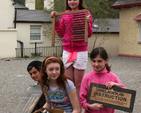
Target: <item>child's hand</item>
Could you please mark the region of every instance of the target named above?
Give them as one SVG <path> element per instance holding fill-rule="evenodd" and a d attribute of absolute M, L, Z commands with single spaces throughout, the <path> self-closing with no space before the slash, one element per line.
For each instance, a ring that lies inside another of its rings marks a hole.
<path fill-rule="evenodd" d="M 54 17 L 57 12 L 56 11 L 52 11 L 50 15 L 52 19 Z"/>
<path fill-rule="evenodd" d="M 104 105 L 97 103 L 93 103 L 95 104 L 90 104 L 88 105 L 88 109 L 93 110 L 99 110 L 104 107 L 102 106 Z"/>
<path fill-rule="evenodd" d="M 89 23 L 91 20 L 91 15 L 88 15 L 86 18 L 87 22 Z"/>
<path fill-rule="evenodd" d="M 58 13 L 56 11 L 52 11 L 50 15 L 52 19 L 54 16 L 55 16 L 55 22 L 57 22 L 59 20 L 57 15 L 56 17 L 55 14 Z"/>
<path fill-rule="evenodd" d="M 120 87 L 121 89 L 122 85 L 114 82 L 110 82 L 106 83 L 106 88 L 111 89 L 113 86 Z"/>

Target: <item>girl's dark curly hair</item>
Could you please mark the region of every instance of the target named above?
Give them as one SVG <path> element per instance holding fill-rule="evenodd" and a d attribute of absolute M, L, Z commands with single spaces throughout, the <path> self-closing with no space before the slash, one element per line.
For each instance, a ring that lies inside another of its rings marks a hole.
<path fill-rule="evenodd" d="M 67 83 L 67 77 L 65 75 L 65 68 L 62 60 L 57 56 L 52 55 L 50 56 L 45 57 L 45 58 L 42 63 L 41 68 L 41 72 L 40 70 L 41 76 L 41 88 L 43 92 L 44 93 L 48 91 L 49 89 L 49 81 L 47 73 L 45 71 L 47 66 L 51 63 L 59 63 L 60 65 L 60 75 L 57 79 L 57 84 L 58 82 L 59 88 L 60 88 L 64 89 L 66 92 L 66 88 L 65 83 Z"/>

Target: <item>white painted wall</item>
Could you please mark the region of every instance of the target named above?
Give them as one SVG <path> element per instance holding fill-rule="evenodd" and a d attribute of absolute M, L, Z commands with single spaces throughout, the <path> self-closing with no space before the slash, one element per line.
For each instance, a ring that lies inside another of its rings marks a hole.
<path fill-rule="evenodd" d="M 35 23 L 17 23 L 18 35 L 18 40 L 23 42 L 24 46 L 26 52 L 25 53 L 26 56 L 31 56 L 31 55 L 30 51 L 27 51 L 26 47 L 27 48 L 35 48 L 35 44 L 36 43 L 31 43 L 30 40 L 30 26 L 33 25 L 41 25 L 41 26 L 44 24 L 40 23 L 41 24 Z M 45 37 L 43 34 L 43 27 L 40 29 L 42 29 L 41 34 L 42 32 L 41 36 L 42 34 L 41 38 L 41 42 L 37 42 L 37 45 L 36 46 L 39 47 L 44 47 L 48 46 L 48 47 L 52 46 L 52 36 L 51 38 L 52 34 L 51 36 L 52 31 L 51 33 L 52 29 L 51 28 L 48 30 L 46 30 L 50 35 L 47 34 Z M 52 51 L 52 49 L 49 49 L 45 51 L 46 50 L 42 49 L 41 48 L 40 53 L 43 53 L 40 55 L 44 56 L 47 54 L 45 53 L 49 53 L 53 54 L 51 53 L 57 50 Z M 55 43 L 55 46 L 60 46 L 63 44 L 61 43 Z M 47 23 L 47 26 L 52 26 L 52 23 Z M 20 45 L 19 42 L 17 48 L 20 48 Z M 59 51 L 61 56 L 62 52 L 62 51 Z M 27 49 L 29 50 L 31 49 Z"/>
<path fill-rule="evenodd" d="M 0 29 L 5 29 L 9 28 L 14 27 L 14 22 L 13 24 L 14 18 L 14 5 L 13 5 L 11 0 L 0 0 Z"/>
<path fill-rule="evenodd" d="M 16 52 L 15 48 L 17 48 L 17 30 L 16 29 L 12 29 L 6 30 L 8 29 L 4 29 L 2 30 L 1 28 L 0 33 L 0 58 L 15 57 L 16 57 Z"/>
<path fill-rule="evenodd" d="M 35 0 L 25 0 L 25 6 L 29 8 L 29 10 L 35 10 Z"/>
<path fill-rule="evenodd" d="M 16 57 L 16 53 L 15 48 L 17 48 L 17 30 L 12 28 L 14 28 L 14 17 L 15 13 L 14 6 L 12 3 L 13 3 L 12 0 L 0 0 L 0 16 L 1 14 L 0 19 L 0 58 L 12 57 Z"/>
<path fill-rule="evenodd" d="M 43 24 L 33 23 L 17 23 L 17 26 L 16 26 L 18 30 L 18 40 L 22 41 L 24 44 L 24 48 L 31 48 L 35 47 L 35 44 L 34 43 L 30 43 L 30 25 L 41 25 Z M 43 46 L 51 46 L 51 39 L 50 39 L 45 36 L 44 37 L 42 33 L 41 39 L 43 40 L 39 43 L 37 43 L 38 48 L 40 45 L 40 47 Z"/>

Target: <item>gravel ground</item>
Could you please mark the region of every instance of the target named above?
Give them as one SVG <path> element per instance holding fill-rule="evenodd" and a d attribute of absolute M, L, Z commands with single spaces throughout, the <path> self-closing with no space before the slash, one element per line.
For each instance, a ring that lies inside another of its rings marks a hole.
<path fill-rule="evenodd" d="M 20 59 L 15 58 L 11 59 L 0 59 L 0 113 L 13 113 L 13 112 L 20 100 L 20 99 L 25 92 L 28 86 L 34 83 L 34 82 L 30 77 L 26 70 L 27 64 L 33 60 L 37 59 L 42 61 L 43 59 L 44 58 L 39 58 L 29 59 L 31 58 L 25 59 Z M 141 113 L 141 84 L 141 60 L 140 58 L 124 57 L 110 56 L 109 64 L 113 66 L 112 67 L 111 70 L 116 74 L 125 86 L 129 89 L 135 90 L 137 91 L 136 96 L 133 113 Z M 92 69 L 92 67 L 89 59 L 87 70 L 86 69 L 85 74 L 91 71 Z M 116 110 L 116 113 L 127 113 L 119 110 Z"/>

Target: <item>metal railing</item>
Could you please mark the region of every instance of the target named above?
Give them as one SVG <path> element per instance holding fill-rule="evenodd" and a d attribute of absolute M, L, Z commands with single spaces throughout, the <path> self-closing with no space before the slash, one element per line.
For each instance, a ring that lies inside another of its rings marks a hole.
<path fill-rule="evenodd" d="M 63 47 L 61 46 L 53 46 L 55 47 L 51 46 L 43 46 L 45 47 L 41 47 L 29 48 L 23 48 L 23 50 L 20 48 L 16 48 L 16 57 L 21 57 L 19 58 L 28 57 L 38 57 L 36 56 L 44 57 L 50 55 L 55 55 L 61 57 L 62 55 Z"/>

